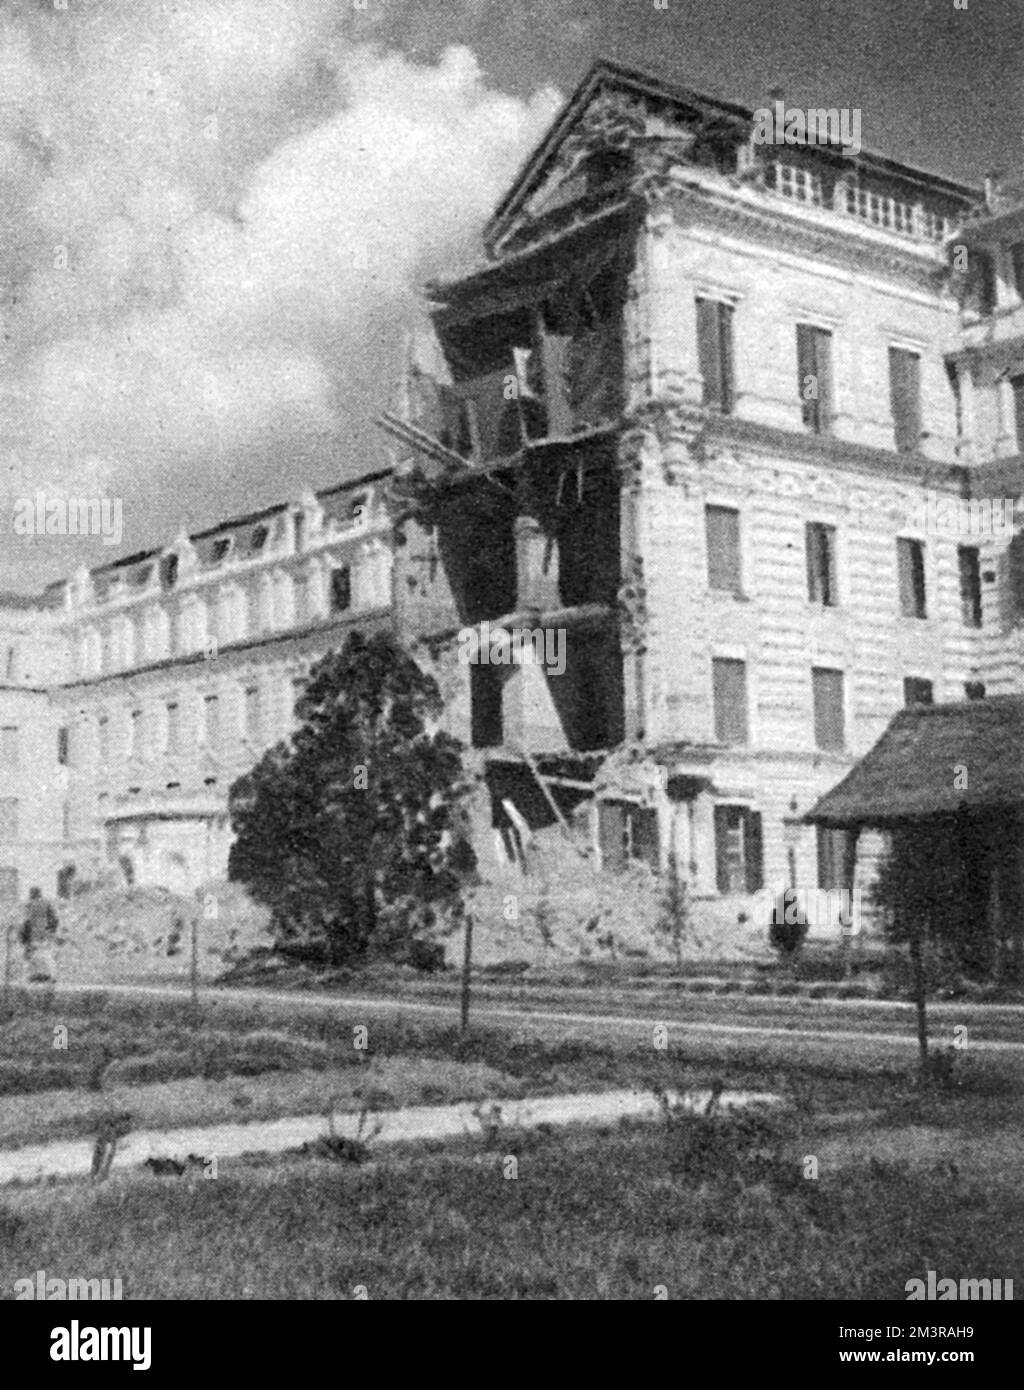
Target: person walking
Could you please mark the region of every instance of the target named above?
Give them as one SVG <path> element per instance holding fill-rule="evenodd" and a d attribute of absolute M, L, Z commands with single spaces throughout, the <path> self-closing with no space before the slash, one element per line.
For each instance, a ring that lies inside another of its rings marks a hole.
<path fill-rule="evenodd" d="M 59 924 L 57 915 L 52 905 L 43 896 L 39 887 L 33 886 L 30 890 L 26 913 L 21 930 L 21 942 L 25 950 L 30 982 L 53 983 L 55 974 L 55 954 L 56 936 Z"/>

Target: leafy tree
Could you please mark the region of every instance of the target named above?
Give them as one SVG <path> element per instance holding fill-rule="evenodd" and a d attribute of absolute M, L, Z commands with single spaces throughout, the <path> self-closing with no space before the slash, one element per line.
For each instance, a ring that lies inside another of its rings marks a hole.
<path fill-rule="evenodd" d="M 228 873 L 270 908 L 278 947 L 301 957 L 337 965 L 372 954 L 403 956 L 418 932 L 427 931 L 445 917 L 461 917 L 463 883 L 476 865 L 466 829 L 461 744 L 435 726 L 443 706 L 438 687 L 391 635 L 352 632 L 340 652 L 329 653 L 314 666 L 296 710 L 300 725 L 288 744 L 279 744 L 231 788 L 229 807 L 235 837 Z"/>

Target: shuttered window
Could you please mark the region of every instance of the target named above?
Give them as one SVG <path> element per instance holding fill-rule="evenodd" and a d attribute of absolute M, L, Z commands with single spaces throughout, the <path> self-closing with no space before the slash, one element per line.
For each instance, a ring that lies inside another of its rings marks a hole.
<path fill-rule="evenodd" d="M 852 891 L 856 856 L 856 836 L 847 830 L 829 828 L 818 826 L 817 831 L 817 888 L 827 891 Z"/>
<path fill-rule="evenodd" d="M 744 661 L 732 659 L 714 659 L 712 663 L 715 737 L 718 742 L 731 745 L 744 744 L 748 741 L 747 718 L 746 667 Z"/>
<path fill-rule="evenodd" d="M 901 348 L 889 347 L 890 399 L 896 449 L 900 452 L 913 452 L 919 447 L 921 432 L 920 361 L 918 354 Z"/>
<path fill-rule="evenodd" d="M 822 668 L 813 668 L 812 675 L 815 740 L 816 747 L 822 750 L 836 751 L 842 749 L 845 743 L 844 714 L 844 677 L 841 671 Z"/>
<path fill-rule="evenodd" d="M 740 519 L 738 510 L 717 506 L 706 506 L 705 511 L 707 555 L 709 587 L 713 590 L 729 592 L 737 596 L 742 595 L 740 549 Z"/>
<path fill-rule="evenodd" d="M 803 423 L 815 433 L 827 433 L 831 427 L 833 411 L 832 404 L 831 332 L 808 324 L 797 324 L 798 389 L 802 407 Z"/>
<path fill-rule="evenodd" d="M 982 627 L 982 601 L 979 554 L 977 547 L 967 546 L 958 546 L 958 561 L 961 607 L 961 620 L 964 626 L 978 628 Z"/>
<path fill-rule="evenodd" d="M 835 528 L 822 523 L 811 522 L 806 525 L 806 549 L 809 601 L 829 608 L 837 604 L 835 544 Z"/>
<path fill-rule="evenodd" d="M 714 808 L 717 889 L 721 894 L 755 892 L 763 886 L 762 818 L 760 813 L 743 806 L 720 805 Z"/>
<path fill-rule="evenodd" d="M 711 299 L 698 298 L 696 302 L 699 368 L 703 379 L 703 403 L 718 409 L 725 415 L 731 412 L 734 398 L 733 365 L 732 305 Z"/>
<path fill-rule="evenodd" d="M 901 612 L 906 617 L 924 619 L 927 614 L 924 564 L 924 545 L 919 541 L 900 537 L 897 541 L 898 574 Z"/>

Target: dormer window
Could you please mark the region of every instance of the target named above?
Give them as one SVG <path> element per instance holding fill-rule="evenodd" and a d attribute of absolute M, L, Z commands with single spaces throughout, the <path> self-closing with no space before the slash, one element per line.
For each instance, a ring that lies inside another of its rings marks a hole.
<path fill-rule="evenodd" d="M 176 552 L 163 557 L 160 565 L 161 583 L 165 589 L 173 588 L 177 581 L 179 568 L 179 558 Z"/>
<path fill-rule="evenodd" d="M 230 536 L 217 539 L 214 543 L 211 554 L 212 563 L 220 563 L 228 556 L 231 551 L 234 539 Z"/>
<path fill-rule="evenodd" d="M 822 182 L 820 174 L 808 168 L 802 167 L 779 160 L 775 165 L 775 190 L 783 196 L 817 206 L 821 206 L 823 202 Z"/>
<path fill-rule="evenodd" d="M 251 533 L 250 542 L 250 551 L 255 554 L 261 551 L 265 546 L 269 536 L 269 527 L 264 524 L 255 527 Z"/>

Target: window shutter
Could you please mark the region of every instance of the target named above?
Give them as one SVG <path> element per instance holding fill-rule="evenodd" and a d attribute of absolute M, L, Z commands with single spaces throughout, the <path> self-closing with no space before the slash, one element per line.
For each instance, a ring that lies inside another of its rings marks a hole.
<path fill-rule="evenodd" d="M 721 338 L 717 302 L 699 297 L 696 302 L 699 369 L 703 379 L 703 404 L 722 407 L 722 383 Z"/>
<path fill-rule="evenodd" d="M 715 806 L 714 811 L 714 819 L 717 887 L 719 893 L 728 893 L 730 889 L 730 881 L 728 851 L 728 820 L 729 808 L 724 806 Z"/>
<path fill-rule="evenodd" d="M 739 595 L 741 591 L 741 579 L 739 525 L 739 513 L 731 508 L 709 506 L 705 508 L 708 569 L 708 580 L 710 589 L 729 592 Z"/>
<path fill-rule="evenodd" d="M 757 892 L 763 885 L 762 817 L 760 812 L 748 811 L 746 817 L 744 843 L 745 841 L 745 860 L 746 888 L 748 892 Z"/>
<path fill-rule="evenodd" d="M 733 305 L 720 302 L 717 306 L 720 378 L 720 394 L 719 407 L 724 414 L 731 413 L 734 393 L 733 334 L 732 323 Z"/>
<path fill-rule="evenodd" d="M 814 342 L 814 329 L 808 325 L 797 324 L 798 386 L 799 397 L 802 404 L 803 423 L 810 428 L 817 428 L 818 417 L 817 400 L 805 398 L 805 388 L 808 376 L 816 376 L 816 362 Z"/>
<path fill-rule="evenodd" d="M 1013 395 L 1015 427 L 1018 452 L 1024 452 L 1024 376 L 1016 376 L 1010 379 Z"/>
<path fill-rule="evenodd" d="M 890 398 L 896 448 L 901 452 L 911 452 L 919 446 L 921 430 L 920 407 L 920 361 L 917 354 L 903 349 L 891 347 L 889 351 L 890 377 Z"/>

